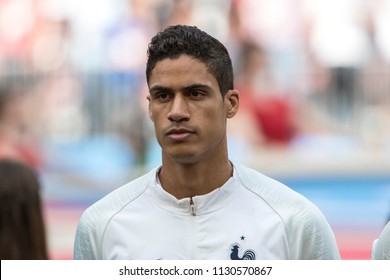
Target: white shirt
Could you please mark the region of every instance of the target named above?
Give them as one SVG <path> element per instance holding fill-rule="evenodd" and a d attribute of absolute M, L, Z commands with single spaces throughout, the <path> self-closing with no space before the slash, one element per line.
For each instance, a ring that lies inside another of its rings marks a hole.
<path fill-rule="evenodd" d="M 223 186 L 205 195 L 192 197 L 193 206 L 189 198 L 177 199 L 164 190 L 157 179 L 157 169 L 130 183 L 113 192 L 87 209 L 82 216 L 77 230 L 74 255 L 75 259 L 219 259 L 223 260 L 230 259 L 339 259 L 339 254 L 333 233 L 320 211 L 311 203 L 300 195 L 278 182 L 251 169 L 235 164 L 234 174 Z"/>

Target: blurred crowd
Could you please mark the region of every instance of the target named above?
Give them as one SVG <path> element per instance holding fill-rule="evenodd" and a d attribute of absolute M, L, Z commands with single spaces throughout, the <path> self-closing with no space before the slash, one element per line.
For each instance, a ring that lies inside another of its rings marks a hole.
<path fill-rule="evenodd" d="M 302 150 L 327 148 L 342 151 L 358 148 L 377 150 L 390 156 L 390 31 L 390 0 L 132 0 L 67 1 L 45 0 L 0 0 L 0 158 L 19 159 L 44 172 L 65 175 L 72 183 L 99 186 L 109 183 L 113 188 L 137 166 L 149 167 L 159 164 L 159 148 L 154 139 L 152 125 L 147 116 L 147 88 L 144 76 L 147 44 L 152 36 L 163 27 L 174 24 L 197 25 L 223 42 L 228 48 L 234 63 L 236 87 L 240 90 L 240 113 L 229 124 L 231 156 L 243 159 L 258 149 Z"/>

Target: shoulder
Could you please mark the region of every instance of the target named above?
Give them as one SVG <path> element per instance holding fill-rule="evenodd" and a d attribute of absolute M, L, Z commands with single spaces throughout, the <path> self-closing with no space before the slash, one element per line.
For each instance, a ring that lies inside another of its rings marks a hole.
<path fill-rule="evenodd" d="M 306 209 L 307 208 L 318 208 L 306 198 L 304 196 L 293 190 L 284 184 L 270 177 L 265 175 L 258 171 L 238 163 L 233 163 L 237 172 L 237 176 L 242 185 L 246 188 L 262 198 L 269 206 L 279 213 L 284 209 L 288 209 L 289 213 Z M 292 213 L 294 216 L 296 213 Z"/>
<path fill-rule="evenodd" d="M 138 198 L 148 187 L 153 181 L 156 173 L 156 169 L 153 170 L 142 176 L 122 186 L 108 194 L 101 199 L 96 202 L 84 211 L 82 218 L 87 216 L 90 218 L 97 215 L 100 223 L 102 222 L 102 218 L 109 218 L 120 210 L 129 203 Z"/>
<path fill-rule="evenodd" d="M 106 229 L 111 219 L 127 205 L 135 200 L 142 195 L 149 186 L 153 183 L 156 172 L 156 169 L 153 170 L 144 175 L 113 191 L 86 209 L 83 213 L 79 221 L 77 228 L 74 247 L 74 254 L 75 259 L 100 259 L 101 257 L 100 246 Z"/>
<path fill-rule="evenodd" d="M 328 259 L 339 258 L 339 254 L 333 232 L 325 217 L 318 207 L 302 195 L 280 182 L 265 175 L 260 172 L 237 163 L 233 163 L 235 167 L 239 181 L 246 188 L 263 199 L 276 214 L 280 217 L 285 229 L 286 236 L 290 245 L 290 252 L 293 259 Z"/>

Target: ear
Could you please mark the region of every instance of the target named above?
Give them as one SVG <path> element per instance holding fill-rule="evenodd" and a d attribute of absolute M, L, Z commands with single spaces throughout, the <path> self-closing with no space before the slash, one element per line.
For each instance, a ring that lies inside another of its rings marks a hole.
<path fill-rule="evenodd" d="M 151 108 L 151 99 L 150 95 L 147 96 L 148 104 L 148 109 L 149 117 L 154 123 L 154 120 Z"/>
<path fill-rule="evenodd" d="M 225 95 L 224 98 L 225 110 L 227 118 L 231 118 L 235 116 L 238 111 L 239 107 L 239 94 L 238 90 L 234 89 L 233 90 L 229 90 Z"/>

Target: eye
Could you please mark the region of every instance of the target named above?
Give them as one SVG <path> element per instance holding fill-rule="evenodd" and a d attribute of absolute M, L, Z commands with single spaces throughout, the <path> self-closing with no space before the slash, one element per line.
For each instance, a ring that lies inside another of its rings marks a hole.
<path fill-rule="evenodd" d="M 170 94 L 165 92 L 160 92 L 162 93 L 159 93 L 155 95 L 155 99 L 161 102 L 165 102 L 169 100 L 170 100 Z"/>
<path fill-rule="evenodd" d="M 168 94 L 164 93 L 162 93 L 158 95 L 157 98 L 160 99 L 166 99 L 168 96 Z"/>
<path fill-rule="evenodd" d="M 189 95 L 192 99 L 198 100 L 204 97 L 205 93 L 204 95 L 204 92 L 198 90 L 194 90 L 190 92 Z"/>

